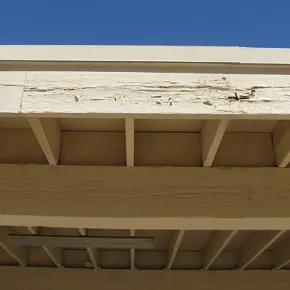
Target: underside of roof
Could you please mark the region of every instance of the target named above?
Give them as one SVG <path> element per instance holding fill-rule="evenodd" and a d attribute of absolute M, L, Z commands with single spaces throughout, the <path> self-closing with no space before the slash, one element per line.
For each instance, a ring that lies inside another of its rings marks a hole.
<path fill-rule="evenodd" d="M 17 275 L 33 290 L 49 280 L 53 281 L 54 289 L 80 289 L 83 276 L 88 283 L 97 283 L 110 290 L 118 285 L 128 289 L 144 289 L 152 286 L 149 281 L 160 288 L 161 280 L 176 281 L 177 285 L 168 282 L 168 289 L 180 289 L 177 284 L 196 282 L 200 289 L 271 289 L 280 285 L 280 289 L 289 289 L 290 248 L 290 52 L 286 49 L 258 49 L 231 47 L 106 47 L 52 46 L 48 47 L 2 46 L 0 51 L 0 280 L 11 289 L 16 289 L 17 282 L 8 282 L 8 276 Z M 153 248 L 135 248 L 134 243 L 138 240 L 153 239 Z M 75 246 L 82 242 L 93 243 L 98 238 L 104 239 L 105 246 Z M 117 246 L 121 238 L 128 242 L 128 246 Z M 46 244 L 45 239 L 53 240 L 53 246 Z M 85 270 L 94 271 L 96 276 L 90 276 Z M 37 246 L 26 245 L 28 240 L 33 241 Z M 61 239 L 65 239 L 66 246 L 61 245 Z"/>

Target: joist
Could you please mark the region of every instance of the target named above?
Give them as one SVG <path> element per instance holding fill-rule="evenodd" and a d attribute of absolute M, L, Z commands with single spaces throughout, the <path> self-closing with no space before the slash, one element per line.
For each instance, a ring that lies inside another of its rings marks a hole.
<path fill-rule="evenodd" d="M 275 129 L 273 133 L 274 147 L 274 148 L 276 155 L 277 165 L 280 167 L 287 167 L 290 162 L 290 121 L 281 121 L 283 122 L 279 122 Z"/>
<path fill-rule="evenodd" d="M 273 253 L 273 257 L 274 265 L 275 269 L 281 269 L 289 264 L 290 264 L 290 251 L 289 242 L 289 238 L 286 238 L 286 239 L 282 241 L 276 249 L 274 249 Z"/>
<path fill-rule="evenodd" d="M 136 252 L 134 248 L 131 248 L 130 251 L 130 260 L 131 270 L 134 270 L 135 268 L 135 260 Z M 131 237 L 135 237 L 136 233 L 137 232 L 133 229 L 130 230 L 130 235 Z"/>
<path fill-rule="evenodd" d="M 290 229 L 290 197 L 288 193 L 290 185 L 289 169 L 281 168 L 177 168 L 161 167 L 157 168 L 143 167 L 58 166 L 46 165 L 0 165 L 0 224 L 14 226 L 43 226 L 76 228 L 140 229 L 166 229 L 179 230 L 197 229 L 224 230 L 261 229 L 275 230 Z"/>
<path fill-rule="evenodd" d="M 61 144 L 61 135 L 62 135 L 60 126 L 57 119 L 43 119 L 29 118 L 28 120 L 31 127 L 49 163 L 54 165 L 58 164 L 59 160 Z"/>
<path fill-rule="evenodd" d="M 243 270 L 245 269 L 256 259 L 269 247 L 281 237 L 285 232 L 286 231 L 282 230 L 280 231 L 264 231 L 260 233 L 258 238 L 256 239 L 251 239 L 251 237 L 248 238 L 243 245 L 243 249 L 241 249 L 239 254 L 238 261 L 239 269 Z"/>
<path fill-rule="evenodd" d="M 233 238 L 238 232 L 237 230 L 234 230 L 230 231 L 217 231 L 213 232 L 211 236 L 207 246 L 204 253 L 204 269 L 209 269 L 222 252 Z"/>
<path fill-rule="evenodd" d="M 228 120 L 209 120 L 204 123 L 201 133 L 202 151 L 202 156 L 203 166 L 206 167 L 210 167 L 212 164 L 219 147 L 221 141 L 226 130 L 228 122 Z"/>
<path fill-rule="evenodd" d="M 170 242 L 169 248 L 167 256 L 167 260 L 168 258 L 167 267 L 165 267 L 169 270 L 171 269 L 174 263 L 174 260 L 175 258 L 181 243 L 185 232 L 184 230 L 179 230 L 181 231 L 175 231 L 172 238 Z"/>
<path fill-rule="evenodd" d="M 46 290 L 53 289 L 57 290 L 64 289 L 76 290 L 89 289 L 94 285 L 98 285 L 98 288 L 107 290 L 124 289 L 130 290 L 165 289 L 169 290 L 188 289 L 192 284 L 196 289 L 217 290 L 215 289 L 224 290 L 241 290 L 245 289 L 250 290 L 255 290 L 259 289 L 268 290 L 276 289 L 283 290 L 288 290 L 290 286 L 290 277 L 288 271 L 221 271 L 152 271 L 148 270 L 142 271 L 132 271 L 104 270 L 96 272 L 83 269 L 59 269 L 19 267 L 0 267 L 0 279 L 7 290 L 13 290 L 21 288 L 33 290 L 41 289 Z M 17 279 L 11 279 L 11 277 L 17 277 Z"/>
<path fill-rule="evenodd" d="M 125 125 L 126 143 L 126 162 L 127 166 L 134 166 L 134 119 L 130 118 L 127 118 L 125 121 Z"/>
<path fill-rule="evenodd" d="M 57 267 L 59 268 L 63 266 L 63 256 L 62 249 L 60 248 L 55 247 L 51 247 L 43 246 L 43 249 L 51 259 L 56 266 Z M 33 235 L 36 235 L 38 231 L 37 228 L 28 226 L 30 227 L 27 227 L 28 232 Z"/>
<path fill-rule="evenodd" d="M 9 232 L 8 228 L 4 227 L 1 227 L 0 230 L 0 246 L 16 261 L 22 266 L 26 266 L 27 262 L 27 250 L 25 247 L 21 246 L 15 246 L 10 244 L 7 240 Z"/>
<path fill-rule="evenodd" d="M 98 267 L 98 252 L 96 248 L 88 247 L 86 249 L 88 253 L 89 257 L 94 269 L 97 269 Z M 87 233 L 86 229 L 80 228 L 78 229 L 81 236 L 86 236 L 87 234 Z"/>

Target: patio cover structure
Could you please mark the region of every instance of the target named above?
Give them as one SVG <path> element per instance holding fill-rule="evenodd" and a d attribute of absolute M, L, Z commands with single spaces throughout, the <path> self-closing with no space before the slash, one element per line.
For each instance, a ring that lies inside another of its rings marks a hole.
<path fill-rule="evenodd" d="M 7 290 L 21 289 L 41 290 L 118 289 L 135 290 L 160 289 L 175 290 L 184 289 L 219 290 L 290 289 L 290 49 L 223 47 L 42 46 L 0 46 L 0 287 Z"/>

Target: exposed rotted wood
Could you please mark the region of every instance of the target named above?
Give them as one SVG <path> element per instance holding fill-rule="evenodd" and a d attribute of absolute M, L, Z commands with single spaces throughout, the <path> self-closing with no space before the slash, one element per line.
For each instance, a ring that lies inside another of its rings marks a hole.
<path fill-rule="evenodd" d="M 121 72 L 84 72 L 70 71 L 66 72 L 52 71 L 28 71 L 22 102 L 21 114 L 36 114 L 60 116 L 73 116 L 86 113 L 87 115 L 122 114 L 128 115 L 141 114 L 152 115 L 156 114 L 163 115 L 170 114 L 179 118 L 183 115 L 188 115 L 203 118 L 207 115 L 226 116 L 242 115 L 247 117 L 256 116 L 262 116 L 266 118 L 279 115 L 289 117 L 290 111 L 290 102 L 288 96 L 290 92 L 290 75 L 252 74 L 227 74 L 177 73 Z"/>
<path fill-rule="evenodd" d="M 203 125 L 201 132 L 202 152 L 202 156 L 203 166 L 206 167 L 210 167 L 212 164 L 219 147 L 221 141 L 226 130 L 228 122 L 228 120 L 207 120 Z"/>
<path fill-rule="evenodd" d="M 36 290 L 40 289 L 47 290 L 52 289 L 59 290 L 68 289 L 73 290 L 90 289 L 94 285 L 98 285 L 99 289 L 113 290 L 120 289 L 134 290 L 161 289 L 173 290 L 186 289 L 193 285 L 195 289 L 214 290 L 245 290 L 255 290 L 259 289 L 268 290 L 276 289 L 283 290 L 288 290 L 290 286 L 290 277 L 288 271 L 195 271 L 132 271 L 104 270 L 96 272 L 92 271 L 77 269 L 52 269 L 42 268 L 0 267 L 0 279 L 6 290 L 13 290 L 21 288 Z M 17 279 L 11 279 L 11 277 L 17 277 Z"/>
<path fill-rule="evenodd" d="M 25 247 L 19 246 L 15 246 L 10 244 L 7 240 L 9 232 L 8 228 L 4 227 L 0 227 L 0 246 L 14 259 L 22 266 L 26 266 L 27 262 L 27 250 Z"/>
<path fill-rule="evenodd" d="M 172 268 L 174 261 L 180 245 L 182 241 L 185 231 L 183 230 L 179 230 L 181 231 L 175 231 L 171 240 L 170 243 L 168 251 L 168 258 L 167 267 L 166 267 L 168 270 Z"/>
<path fill-rule="evenodd" d="M 57 119 L 40 119 L 30 118 L 28 120 L 31 127 L 44 153 L 49 163 L 54 165 L 58 164 L 60 155 L 61 143 L 62 134 L 61 129 L 59 123 Z"/>
<path fill-rule="evenodd" d="M 209 269 L 211 266 L 220 255 L 225 248 L 233 238 L 238 232 L 237 230 L 232 230 L 234 231 L 217 231 L 213 232 L 211 236 L 208 244 L 204 254 L 204 269 Z"/>
<path fill-rule="evenodd" d="M 240 269 L 243 270 L 246 268 L 256 259 L 269 247 L 282 236 L 285 232 L 285 230 L 280 230 L 282 231 L 266 231 L 260 232 L 258 238 L 252 239 L 251 236 L 247 239 L 243 245 L 243 247 L 240 251 L 238 259 L 238 264 Z"/>
<path fill-rule="evenodd" d="M 274 147 L 274 148 L 276 155 L 277 165 L 280 167 L 287 167 L 290 161 L 290 121 L 282 121 L 277 124 L 273 133 Z"/>
<path fill-rule="evenodd" d="M 289 169 L 281 168 L 175 168 L 115 167 L 85 166 L 17 165 L 0 165 L 0 225 L 33 226 L 48 226 L 80 228 L 143 229 L 217 229 L 221 230 L 242 229 L 290 229 L 290 222 Z"/>
<path fill-rule="evenodd" d="M 62 250 L 61 248 L 53 247 L 42 246 L 43 249 L 51 259 L 58 268 L 59 268 L 63 266 L 63 255 Z M 36 235 L 37 233 L 37 228 L 33 227 L 27 227 L 28 232 L 33 235 Z"/>
<path fill-rule="evenodd" d="M 96 269 L 98 268 L 98 252 L 96 248 L 87 247 L 86 249 L 88 253 L 90 260 L 95 270 Z M 78 229 L 81 236 L 85 236 L 87 235 L 87 231 L 85 229 L 81 228 Z"/>

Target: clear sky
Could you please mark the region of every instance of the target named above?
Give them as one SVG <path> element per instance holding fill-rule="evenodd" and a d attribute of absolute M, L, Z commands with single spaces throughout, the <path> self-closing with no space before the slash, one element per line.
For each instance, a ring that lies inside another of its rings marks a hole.
<path fill-rule="evenodd" d="M 0 44 L 99 44 L 164 45 L 220 45 L 266 47 L 290 47 L 290 0 L 173 0 L 67 0 L 0 0 Z"/>

